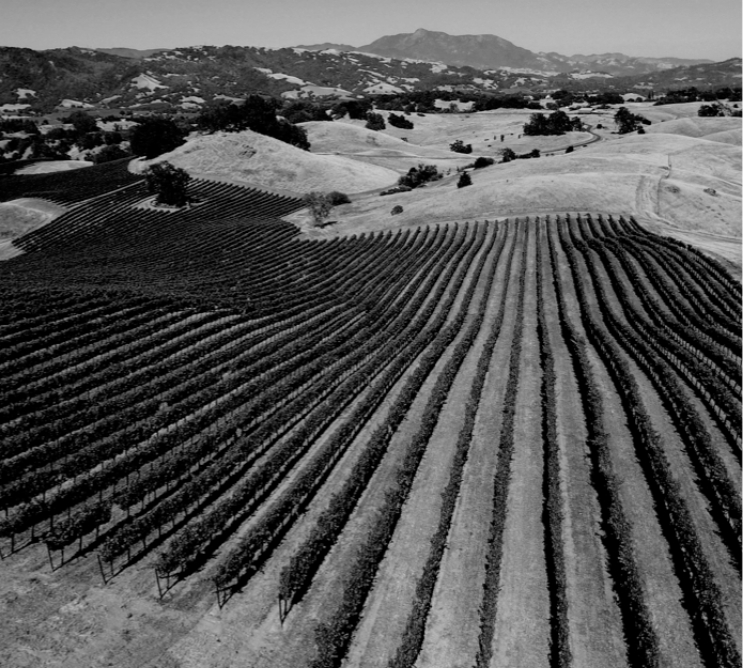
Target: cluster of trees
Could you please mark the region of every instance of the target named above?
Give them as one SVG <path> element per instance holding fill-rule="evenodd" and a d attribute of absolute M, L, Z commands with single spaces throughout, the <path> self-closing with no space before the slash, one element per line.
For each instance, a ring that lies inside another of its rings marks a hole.
<path fill-rule="evenodd" d="M 13 119 L 0 122 L 0 139 L 7 133 L 11 135 L 0 156 L 0 162 L 4 159 L 12 161 L 27 157 L 31 159 L 51 159 L 64 160 L 69 159 L 69 153 L 75 146 L 80 151 L 87 151 L 85 158 L 97 163 L 101 163 L 125 157 L 130 154 L 126 148 L 124 133 L 119 129 L 112 131 L 103 131 L 99 129 L 96 119 L 83 111 L 75 111 L 69 116 L 61 119 L 62 123 L 72 125 L 72 128 L 54 127 L 43 133 L 34 121 L 27 119 Z"/>
<path fill-rule="evenodd" d="M 313 121 L 331 121 L 330 111 L 329 107 L 315 101 L 305 100 L 292 100 L 284 109 L 280 111 L 280 115 L 284 117 L 289 122 L 294 124 Z"/>
<path fill-rule="evenodd" d="M 698 111 L 698 117 L 721 117 L 728 116 L 741 117 L 741 110 L 736 108 L 730 106 L 719 101 L 709 105 L 701 105 Z"/>
<path fill-rule="evenodd" d="M 730 102 L 741 101 L 741 87 L 736 87 L 732 88 L 728 86 L 723 87 L 713 90 L 700 90 L 693 86 L 687 88 L 679 89 L 667 92 L 663 100 L 656 101 L 655 105 L 673 104 L 697 101 L 714 102 L 721 100 L 727 100 Z"/>
<path fill-rule="evenodd" d="M 553 112 L 548 116 L 542 113 L 531 114 L 530 121 L 523 126 L 523 131 L 525 135 L 532 136 L 561 135 L 572 131 L 579 131 L 583 129 L 583 124 L 579 118 L 575 117 L 570 119 L 566 113 L 558 110 Z"/>
<path fill-rule="evenodd" d="M 639 134 L 644 134 L 644 130 L 641 125 L 650 125 L 651 121 L 641 115 L 632 113 L 625 107 L 621 107 L 614 115 L 614 120 L 618 130 L 618 134 L 626 134 L 637 130 Z"/>
<path fill-rule="evenodd" d="M 403 129 L 414 129 L 414 123 L 408 119 L 404 116 L 393 113 L 389 113 L 387 120 L 391 126 Z"/>
<path fill-rule="evenodd" d="M 443 174 L 439 173 L 436 165 L 425 165 L 421 163 L 416 167 L 411 168 L 406 175 L 401 176 L 398 180 L 398 185 L 414 189 L 424 184 L 438 180 L 443 178 Z"/>
<path fill-rule="evenodd" d="M 163 117 L 143 118 L 137 127 L 132 130 L 130 142 L 132 152 L 136 155 L 151 159 L 173 150 L 185 142 L 185 131 L 178 126 L 173 120 Z"/>
<path fill-rule="evenodd" d="M 196 123 L 199 129 L 210 133 L 218 131 L 233 132 L 248 130 L 269 136 L 307 151 L 310 147 L 306 131 L 283 118 L 278 118 L 279 104 L 276 100 L 264 98 L 258 95 L 250 95 L 243 104 L 227 103 L 218 103 L 204 110 L 197 118 Z"/>
<path fill-rule="evenodd" d="M 466 144 L 466 146 L 462 140 L 457 139 L 449 145 L 450 150 L 454 152 L 465 154 L 470 154 L 473 150 L 471 144 Z"/>

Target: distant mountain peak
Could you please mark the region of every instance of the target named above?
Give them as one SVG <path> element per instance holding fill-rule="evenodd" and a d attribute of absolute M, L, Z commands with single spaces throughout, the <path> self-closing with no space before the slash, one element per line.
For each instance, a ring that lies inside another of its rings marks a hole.
<path fill-rule="evenodd" d="M 359 50 L 388 57 L 436 61 L 455 66 L 468 66 L 483 70 L 505 69 L 538 72 L 566 73 L 578 70 L 586 72 L 595 71 L 596 67 L 614 76 L 635 75 L 654 72 L 674 67 L 701 64 L 711 62 L 703 59 L 653 58 L 634 57 L 619 53 L 565 56 L 554 52 L 536 53 L 518 46 L 503 38 L 492 34 L 456 35 L 419 28 L 414 32 L 384 36 L 367 45 L 361 46 Z"/>

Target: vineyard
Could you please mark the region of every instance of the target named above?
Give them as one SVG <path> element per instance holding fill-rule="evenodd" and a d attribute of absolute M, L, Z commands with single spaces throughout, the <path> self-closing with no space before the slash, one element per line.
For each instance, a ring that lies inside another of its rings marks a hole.
<path fill-rule="evenodd" d="M 147 208 L 144 183 L 115 162 L 83 179 L 76 173 L 0 181 L 1 199 L 40 196 L 68 206 L 66 214 L 14 242 L 26 253 L 0 264 L 0 573 L 43 572 L 57 583 L 121 592 L 130 589 L 166 615 L 190 608 L 221 617 L 235 665 L 418 668 L 442 666 L 643 667 L 740 667 L 741 663 L 741 287 L 720 263 L 684 244 L 646 232 L 632 217 L 576 214 L 426 226 L 309 241 L 280 218 L 300 208 L 303 202 L 233 185 L 195 180 L 192 205 L 179 212 Z M 185 666 L 232 665 L 218 647 L 182 630 L 143 638 L 127 665 L 156 665 L 165 652 Z M 0 625 L 1 637 L 12 637 L 8 617 Z M 59 652 L 78 652 L 70 638 Z"/>

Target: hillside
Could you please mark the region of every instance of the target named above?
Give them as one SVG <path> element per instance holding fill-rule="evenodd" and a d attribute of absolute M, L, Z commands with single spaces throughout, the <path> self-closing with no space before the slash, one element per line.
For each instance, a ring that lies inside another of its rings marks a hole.
<path fill-rule="evenodd" d="M 299 194 L 315 190 L 339 190 L 351 193 L 390 186 L 396 182 L 398 174 L 390 169 L 373 165 L 367 165 L 343 156 L 318 156 L 269 137 L 248 130 L 240 133 L 220 133 L 192 138 L 182 146 L 157 158 L 151 162 L 167 161 L 186 170 L 193 176 L 239 184 L 246 184 Z"/>
<path fill-rule="evenodd" d="M 567 155 L 559 154 L 534 160 L 520 160 L 471 172 L 473 186 L 458 190 L 454 175 L 421 190 L 382 198 L 370 196 L 339 208 L 335 214 L 341 221 L 320 234 L 345 234 L 412 225 L 421 220 L 438 222 L 573 211 L 615 211 L 634 216 L 657 231 L 682 237 L 726 258 L 741 267 L 741 145 L 727 142 L 740 134 L 741 119 L 696 117 L 697 104 L 652 106 L 637 103 L 632 110 L 655 119 L 646 135 L 617 136 L 606 129 L 599 131 L 602 140 Z M 522 112 L 512 113 L 501 111 L 464 118 L 427 116 L 409 135 L 408 151 L 423 153 L 434 148 L 446 149 L 446 142 L 455 137 L 474 138 L 485 131 L 485 123 L 489 121 L 491 130 L 506 132 L 505 142 L 478 142 L 474 155 L 491 155 L 497 159 L 502 146 L 513 147 L 519 154 L 535 147 L 549 148 L 549 141 L 562 142 L 563 148 L 572 141 L 565 137 L 517 137 L 507 133 L 527 116 Z M 592 124 L 602 121 L 607 128 L 612 128 L 611 111 L 589 117 Z M 403 213 L 391 217 L 390 212 L 395 205 L 403 206 Z M 328 135 L 338 130 L 340 122 L 322 130 Z M 399 130 L 388 127 L 384 134 L 395 134 Z M 463 129 L 474 122 L 470 136 Z M 300 212 L 292 220 L 305 220 Z M 356 143 L 356 150 L 362 149 L 364 144 Z M 365 160 L 363 149 L 358 159 Z"/>

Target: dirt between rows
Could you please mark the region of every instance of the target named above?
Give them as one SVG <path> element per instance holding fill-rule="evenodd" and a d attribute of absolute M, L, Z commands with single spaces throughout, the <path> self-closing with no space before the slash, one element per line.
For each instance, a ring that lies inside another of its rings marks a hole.
<path fill-rule="evenodd" d="M 565 552 L 570 646 L 574 668 L 593 668 L 597 666 L 626 667 L 626 654 L 620 612 L 614 596 L 613 585 L 607 567 L 607 557 L 600 536 L 600 509 L 595 491 L 591 483 L 589 454 L 586 443 L 587 434 L 581 399 L 572 366 L 570 354 L 561 333 L 555 290 L 553 285 L 545 236 L 545 246 L 543 250 L 544 294 L 545 316 L 555 364 L 556 386 L 557 437 L 560 454 L 561 487 L 564 525 L 562 535 Z"/>
<path fill-rule="evenodd" d="M 720 588 L 731 633 L 737 640 L 740 652 L 741 628 L 741 592 L 739 576 L 730 559 L 729 555 L 716 530 L 716 526 L 709 512 L 709 505 L 698 486 L 698 480 L 683 443 L 670 417 L 663 406 L 662 400 L 650 380 L 630 357 L 624 355 L 638 384 L 642 399 L 651 417 L 654 429 L 661 435 L 665 453 L 674 478 L 679 485 L 693 520 L 702 548 Z M 621 319 L 627 321 L 603 266 L 599 266 L 599 274 L 612 312 Z M 622 274 L 622 281 L 628 281 L 627 277 Z"/>
<path fill-rule="evenodd" d="M 539 400 L 541 377 L 539 348 L 536 327 L 536 231 L 530 222 L 526 240 L 527 248 L 522 347 L 514 422 L 514 449 L 503 542 L 503 554 L 500 572 L 499 594 L 493 641 L 492 667 L 548 667 L 549 663 L 550 615 L 548 583 L 545 564 L 542 481 L 543 475 L 543 452 L 541 432 L 541 404 Z"/>
<path fill-rule="evenodd" d="M 588 352 L 594 375 L 604 399 L 604 419 L 615 473 L 620 481 L 620 492 L 623 508 L 632 528 L 632 540 L 641 577 L 645 587 L 646 600 L 659 641 L 661 656 L 666 666 L 677 668 L 701 668 L 702 663 L 693 641 L 693 634 L 688 615 L 681 603 L 682 593 L 674 571 L 667 545 L 662 535 L 651 494 L 636 456 L 632 436 L 628 428 L 626 415 L 613 383 L 597 352 L 589 345 Z M 572 280 L 563 280 L 572 323 L 584 337 Z M 560 272 L 564 279 L 568 279 L 570 272 L 567 260 L 558 245 Z M 587 294 L 593 312 L 598 313 L 596 297 L 589 284 Z M 590 274 L 581 258 L 578 267 L 579 275 L 586 277 Z M 557 232 L 553 231 L 554 236 L 557 243 Z"/>
<path fill-rule="evenodd" d="M 464 668 L 473 665 L 478 646 L 480 620 L 478 603 L 481 599 L 492 511 L 493 488 L 501 426 L 508 364 L 511 349 L 517 294 L 516 284 L 521 268 L 517 253 L 512 264 L 507 295 L 504 291 L 507 258 L 516 236 L 511 233 L 504 246 L 496 273 L 490 300 L 492 306 L 483 325 L 484 330 L 489 331 L 502 299 L 506 300 L 503 323 L 491 359 L 483 388 L 459 495 L 433 596 L 422 649 L 416 665 L 422 668 L 445 666 Z"/>

